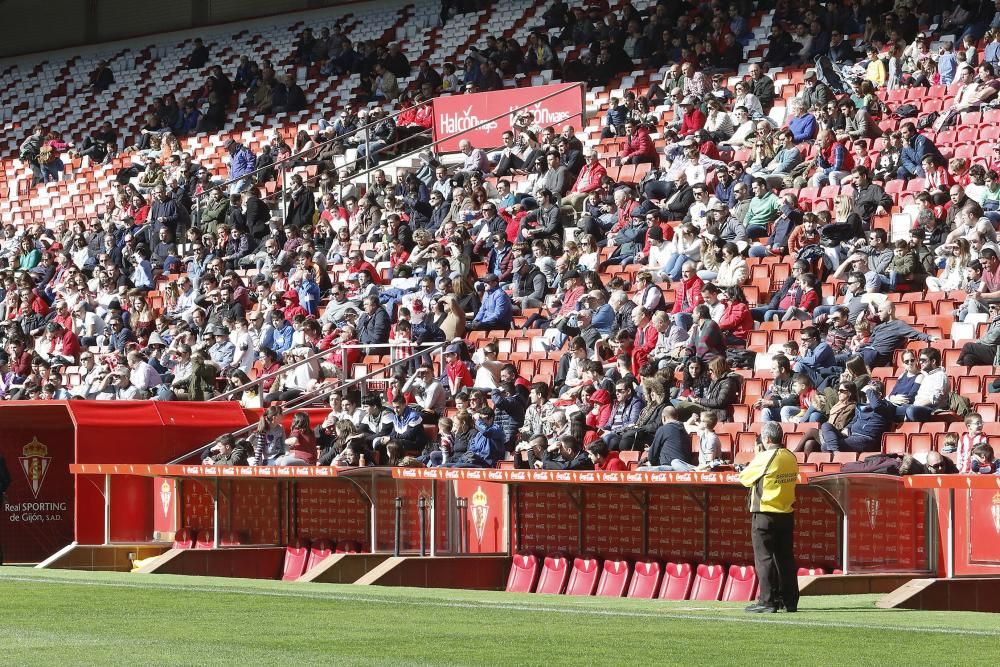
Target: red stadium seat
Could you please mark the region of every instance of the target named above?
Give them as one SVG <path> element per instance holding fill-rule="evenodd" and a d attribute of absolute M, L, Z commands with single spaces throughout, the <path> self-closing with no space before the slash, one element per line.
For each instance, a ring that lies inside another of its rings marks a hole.
<path fill-rule="evenodd" d="M 225 547 L 240 546 L 243 540 L 241 533 L 234 531 L 229 531 L 221 538 L 221 546 Z"/>
<path fill-rule="evenodd" d="M 173 549 L 190 549 L 194 547 L 194 540 L 193 533 L 196 531 L 186 528 L 182 528 L 176 532 L 174 538 Z"/>
<path fill-rule="evenodd" d="M 722 600 L 733 602 L 753 600 L 756 594 L 757 584 L 757 578 L 754 567 L 749 565 L 730 565 L 728 577 L 723 590 Z"/>
<path fill-rule="evenodd" d="M 592 596 L 597 586 L 601 570 L 599 560 L 592 558 L 575 558 L 572 567 L 566 587 L 565 595 Z"/>
<path fill-rule="evenodd" d="M 664 574 L 658 597 L 667 600 L 682 600 L 687 599 L 691 589 L 694 576 L 694 571 L 689 563 L 667 563 L 664 568 Z"/>
<path fill-rule="evenodd" d="M 529 593 L 533 591 L 539 575 L 539 567 L 538 558 L 531 554 L 516 554 L 513 559 L 505 591 L 510 592 Z"/>
<path fill-rule="evenodd" d="M 720 600 L 726 579 L 726 575 L 724 567 L 718 564 L 698 564 L 688 599 L 693 600 Z"/>
<path fill-rule="evenodd" d="M 825 573 L 824 568 L 810 568 L 800 567 L 797 572 L 797 576 L 815 576 L 824 575 Z"/>
<path fill-rule="evenodd" d="M 330 540 L 323 539 L 313 542 L 310 548 L 307 563 L 305 570 L 307 572 L 324 560 L 333 553 L 334 546 L 334 542 Z"/>
<path fill-rule="evenodd" d="M 609 597 L 621 597 L 624 593 L 627 587 L 630 576 L 630 567 L 628 562 L 623 560 L 606 560 L 603 565 L 601 577 L 595 595 Z"/>
<path fill-rule="evenodd" d="M 656 597 L 657 592 L 663 571 L 659 562 L 653 561 L 646 562 L 640 561 L 635 564 L 631 582 L 625 597 L 634 598 L 652 599 Z"/>
<path fill-rule="evenodd" d="M 538 580 L 535 592 L 546 594 L 561 594 L 565 586 L 569 572 L 569 563 L 566 557 L 561 555 L 554 555 L 545 557 Z"/>
<path fill-rule="evenodd" d="M 347 554 L 362 553 L 362 548 L 360 542 L 349 540 L 338 542 L 335 552 L 339 554 Z"/>
<path fill-rule="evenodd" d="M 298 579 L 305 571 L 309 556 L 309 541 L 302 538 L 298 538 L 292 543 L 286 546 L 285 557 L 282 578 L 283 581 L 292 581 Z"/>
<path fill-rule="evenodd" d="M 212 549 L 215 545 L 212 531 L 204 530 L 198 532 L 195 547 L 197 549 Z"/>

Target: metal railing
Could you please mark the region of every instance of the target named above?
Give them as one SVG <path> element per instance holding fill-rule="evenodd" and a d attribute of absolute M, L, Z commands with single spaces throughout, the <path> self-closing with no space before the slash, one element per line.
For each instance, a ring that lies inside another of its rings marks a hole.
<path fill-rule="evenodd" d="M 379 369 L 367 373 L 360 377 L 335 383 L 321 385 L 315 389 L 289 401 L 284 402 L 281 406 L 281 414 L 285 416 L 289 412 L 303 408 L 314 402 L 326 399 L 332 394 L 346 390 L 356 385 L 361 384 L 363 394 L 367 386 L 368 381 L 386 373 L 399 366 L 413 362 L 425 355 L 431 354 L 438 349 L 442 350 L 449 345 L 450 340 L 436 343 L 425 344 L 425 348 L 405 357 L 392 362 Z M 167 465 L 176 465 L 205 450 L 208 444 L 204 444 L 170 461 Z M 240 438 L 250 434 L 257 428 L 257 424 L 252 424 L 231 433 L 234 438 Z"/>
<path fill-rule="evenodd" d="M 260 396 L 264 396 L 263 385 L 268 379 L 277 378 L 283 374 L 300 366 L 309 363 L 338 351 L 343 351 L 355 349 L 367 350 L 370 348 L 387 349 L 408 348 L 423 348 L 438 345 L 434 343 L 389 343 L 382 344 L 340 344 L 314 353 L 294 362 L 281 366 L 278 370 L 259 376 L 244 384 L 228 390 L 209 399 L 205 402 L 215 402 L 225 400 L 231 400 L 231 397 L 251 389 L 256 386 L 260 386 L 258 392 Z M 341 378 L 347 379 L 347 354 L 341 354 Z M 443 349 L 442 351 L 442 365 L 443 363 Z M 427 351 L 421 349 L 421 353 Z"/>
<path fill-rule="evenodd" d="M 572 89 L 584 87 L 582 83 L 572 83 L 563 88 L 536 99 L 526 104 L 514 108 L 462 130 L 433 141 L 418 148 L 408 153 L 397 156 L 387 162 L 390 163 L 413 157 L 436 146 L 477 129 L 490 125 L 501 119 L 515 114 L 553 97 L 563 94 Z M 361 172 L 355 173 L 352 178 L 366 177 L 372 172 L 385 166 L 381 164 L 374 167 L 370 167 Z M 585 104 L 581 112 L 569 115 L 562 121 L 567 121 L 578 116 L 585 121 Z"/>
<path fill-rule="evenodd" d="M 460 136 L 494 123 L 499 120 L 531 107 L 541 102 L 564 93 L 575 88 L 583 88 L 583 83 L 571 83 L 558 90 L 480 122 L 467 128 L 420 146 L 407 153 L 396 156 L 386 162 L 390 163 L 414 157 L 420 153 Z M 253 171 L 243 177 L 230 180 L 213 187 L 224 188 L 245 178 L 287 162 L 342 138 L 336 138 L 290 156 L 281 161 Z M 350 176 L 351 180 L 364 177 L 367 182 L 369 174 L 386 166 L 382 162 L 378 165 L 366 166 L 364 170 L 355 173 Z M 280 198 L 283 207 L 282 214 L 287 214 L 284 209 L 285 193 L 287 189 L 286 178 L 287 168 L 281 167 L 281 187 L 276 193 Z M 584 121 L 586 109 L 584 105 L 582 112 L 568 115 L 563 122 L 579 116 Z M 366 131 L 365 144 L 368 144 L 367 129 L 377 123 L 370 123 L 357 129 L 353 132 Z M 195 207 L 200 216 L 201 199 L 210 191 L 199 194 Z M 403 140 L 395 142 L 393 146 L 430 131 L 424 130 Z M 345 183 L 338 178 L 341 199 Z M 396 117 L 406 110 L 402 110 L 389 115 L 389 117 Z M 428 100 L 412 108 L 427 104 L 431 104 L 434 100 Z M 388 146 L 380 148 L 379 152 L 387 150 Z M 370 153 L 366 151 L 366 160 L 370 157 Z M 351 164 L 360 161 L 356 159 Z"/>
<path fill-rule="evenodd" d="M 322 148 L 343 140 L 347 137 L 363 132 L 365 136 L 364 143 L 368 145 L 370 137 L 369 130 L 384 120 L 384 117 L 356 128 L 347 134 L 319 143 L 307 149 L 292 154 L 287 157 L 266 166 L 257 168 L 240 177 L 229 179 L 220 183 L 216 184 L 195 196 L 194 211 L 196 219 L 200 221 L 202 202 L 215 188 L 224 190 L 234 184 L 243 182 L 247 179 L 269 170 L 275 170 L 280 171 L 281 179 L 280 193 L 284 193 L 287 189 L 286 177 L 287 173 L 287 163 L 317 151 Z M 396 118 L 409 110 L 419 108 L 432 103 L 431 99 L 389 114 L 385 118 Z M 406 139 L 431 131 L 429 129 L 410 136 Z M 365 159 L 369 161 L 370 157 L 366 151 Z M 351 162 L 356 163 L 358 159 Z"/>

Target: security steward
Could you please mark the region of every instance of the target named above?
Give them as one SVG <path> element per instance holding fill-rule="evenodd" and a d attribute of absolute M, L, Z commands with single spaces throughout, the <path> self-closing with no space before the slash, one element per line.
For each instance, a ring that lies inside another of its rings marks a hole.
<path fill-rule="evenodd" d="M 782 607 L 789 612 L 796 612 L 799 596 L 796 565 L 793 552 L 794 506 L 798 467 L 795 456 L 782 446 L 782 426 L 775 421 L 762 424 L 757 454 L 740 474 L 740 483 L 750 489 L 750 509 L 752 521 L 752 539 L 756 571 L 759 582 L 759 594 L 757 602 L 745 608 L 748 613 L 773 613 Z"/>

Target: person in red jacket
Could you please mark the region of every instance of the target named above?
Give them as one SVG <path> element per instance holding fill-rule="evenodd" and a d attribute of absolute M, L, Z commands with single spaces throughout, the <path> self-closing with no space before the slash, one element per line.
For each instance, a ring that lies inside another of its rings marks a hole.
<path fill-rule="evenodd" d="M 585 202 L 589 193 L 598 190 L 601 184 L 601 179 L 607 175 L 605 167 L 598 162 L 598 157 L 593 148 L 588 148 L 584 151 L 585 165 L 581 170 L 570 192 L 563 197 L 561 203 L 562 207 L 571 207 L 577 211 L 582 211 Z"/>
<path fill-rule="evenodd" d="M 659 162 L 655 145 L 647 129 L 639 125 L 634 121 L 628 121 L 625 126 L 626 132 L 624 145 L 622 151 L 616 159 L 616 165 L 629 164 L 635 165 L 647 163 L 655 165 Z"/>
<path fill-rule="evenodd" d="M 693 322 L 693 309 L 704 301 L 701 290 L 705 282 L 697 276 L 695 262 L 687 261 L 682 268 L 682 278 L 675 289 L 675 301 L 671 313 L 672 318 L 675 325 L 685 330 L 690 329 Z"/>
<path fill-rule="evenodd" d="M 351 252 L 350 259 L 347 269 L 348 273 L 359 273 L 363 271 L 367 272 L 372 282 L 381 286 L 384 282 L 376 267 L 366 260 L 360 250 L 355 250 Z"/>
<path fill-rule="evenodd" d="M 588 454 L 595 466 L 595 470 L 612 472 L 615 471 L 626 471 L 628 466 L 621 460 L 617 451 L 613 452 L 609 451 L 607 445 L 603 440 L 597 439 L 587 447 Z"/>
<path fill-rule="evenodd" d="M 77 363 L 80 353 L 80 343 L 76 335 L 71 329 L 67 329 L 57 321 L 53 320 L 46 324 L 43 340 L 36 343 L 36 347 L 41 345 L 49 360 L 60 361 L 73 365 Z"/>
<path fill-rule="evenodd" d="M 651 352 L 656 346 L 659 335 L 659 331 L 652 322 L 652 313 L 642 306 L 636 306 L 632 313 L 632 320 L 636 327 L 636 331 L 633 348 L 631 354 L 631 369 L 634 376 L 639 378 L 639 370 L 647 361 Z"/>
<path fill-rule="evenodd" d="M 680 105 L 682 109 L 682 120 L 678 135 L 682 137 L 690 135 L 703 128 L 706 122 L 706 116 L 701 110 L 698 105 L 698 100 L 694 95 L 689 95 L 683 99 Z"/>
<path fill-rule="evenodd" d="M 719 322 L 719 326 L 723 333 L 727 345 L 734 346 L 745 346 L 750 333 L 754 328 L 754 321 L 742 289 L 738 287 L 729 287 L 724 294 L 726 299 L 724 312 Z"/>

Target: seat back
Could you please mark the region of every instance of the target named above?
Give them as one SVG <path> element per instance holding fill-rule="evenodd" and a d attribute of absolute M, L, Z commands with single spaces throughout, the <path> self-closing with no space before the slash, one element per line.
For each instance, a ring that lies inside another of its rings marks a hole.
<path fill-rule="evenodd" d="M 182 528 L 175 532 L 173 547 L 175 549 L 190 549 L 194 547 L 194 543 L 193 530 L 186 528 Z"/>
<path fill-rule="evenodd" d="M 309 553 L 305 570 L 307 572 L 324 560 L 333 552 L 334 542 L 330 540 L 322 539 L 313 542 L 309 549 Z"/>
<path fill-rule="evenodd" d="M 736 602 L 741 601 L 751 601 L 756 597 L 757 579 L 754 567 L 749 565 L 730 565 L 728 577 L 723 590 L 722 599 L 726 601 Z"/>
<path fill-rule="evenodd" d="M 545 557 L 538 580 L 535 593 L 557 594 L 561 593 L 565 587 L 569 572 L 569 563 L 566 557 L 559 555 L 553 555 Z"/>
<path fill-rule="evenodd" d="M 340 542 L 336 546 L 335 553 L 341 554 L 348 553 L 346 554 L 360 553 L 362 552 L 362 548 L 359 542 L 352 540 L 345 540 Z"/>
<path fill-rule="evenodd" d="M 664 572 L 658 598 L 669 600 L 686 600 L 691 589 L 694 573 L 690 563 L 667 563 L 664 567 Z"/>
<path fill-rule="evenodd" d="M 599 596 L 614 597 L 621 597 L 625 592 L 630 578 L 631 570 L 628 561 L 622 560 L 606 560 L 603 565 L 601 577 L 595 595 Z"/>
<path fill-rule="evenodd" d="M 800 567 L 797 571 L 797 576 L 818 576 L 826 574 L 823 568 L 812 568 Z"/>
<path fill-rule="evenodd" d="M 305 571 L 309 555 L 309 541 L 302 538 L 298 538 L 286 546 L 285 557 L 282 578 L 283 581 L 291 581 L 295 580 L 302 575 Z"/>
<path fill-rule="evenodd" d="M 654 561 L 648 562 L 640 562 L 635 564 L 630 585 L 629 585 L 626 597 L 635 598 L 652 599 L 656 597 L 662 574 L 662 568 L 659 562 Z"/>
<path fill-rule="evenodd" d="M 514 592 L 529 593 L 533 591 L 539 575 L 539 567 L 538 558 L 532 554 L 516 554 L 513 559 L 507 582 L 506 592 Z"/>
<path fill-rule="evenodd" d="M 236 531 L 228 531 L 221 539 L 221 546 L 225 547 L 230 546 L 240 546 L 242 543 L 242 535 Z"/>
<path fill-rule="evenodd" d="M 725 570 L 722 565 L 714 564 L 701 564 L 697 567 L 694 579 L 688 599 L 693 600 L 720 600 L 726 577 Z"/>
<path fill-rule="evenodd" d="M 565 595 L 575 595 L 588 596 L 593 595 L 598 583 L 600 572 L 600 561 L 593 558 L 575 558 L 571 567 L 569 576 L 565 591 Z"/>
<path fill-rule="evenodd" d="M 212 549 L 214 545 L 213 531 L 203 530 L 198 532 L 195 547 L 197 549 Z"/>

